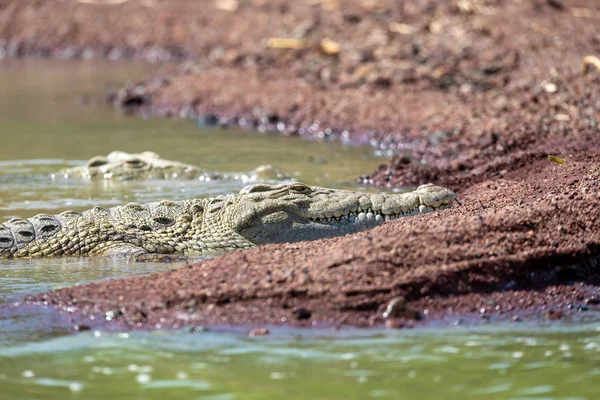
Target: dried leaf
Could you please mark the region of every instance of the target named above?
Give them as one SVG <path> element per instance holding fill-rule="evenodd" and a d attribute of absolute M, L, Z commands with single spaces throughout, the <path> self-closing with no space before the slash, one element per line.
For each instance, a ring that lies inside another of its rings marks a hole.
<path fill-rule="evenodd" d="M 464 14 L 473 14 L 475 10 L 474 11 L 475 7 L 474 4 L 469 1 L 465 0 L 460 0 L 456 2 L 456 6 L 459 11 Z"/>
<path fill-rule="evenodd" d="M 411 34 L 415 32 L 415 28 L 410 25 L 402 23 L 392 22 L 388 25 L 388 29 L 392 32 L 398 33 L 400 34 L 407 35 Z"/>
<path fill-rule="evenodd" d="M 585 56 L 583 60 L 583 65 L 582 74 L 585 76 L 589 71 L 592 67 L 599 71 L 600 71 L 600 60 L 598 57 L 594 56 Z"/>
<path fill-rule="evenodd" d="M 438 20 L 433 20 L 435 21 L 431 21 L 428 25 L 428 30 L 433 34 L 437 34 L 441 33 L 444 27 L 442 22 Z"/>
<path fill-rule="evenodd" d="M 369 73 L 373 70 L 373 66 L 368 64 L 362 64 L 364 65 L 359 65 L 354 71 L 352 75 L 353 79 L 355 80 L 362 79 L 366 78 Z"/>
<path fill-rule="evenodd" d="M 335 10 L 340 8 L 339 0 L 308 0 L 308 4 L 313 5 L 321 5 L 322 8 L 330 10 Z"/>
<path fill-rule="evenodd" d="M 214 4 L 216 8 L 226 11 L 234 12 L 238 10 L 239 4 L 237 0 L 215 0 Z"/>
<path fill-rule="evenodd" d="M 596 19 L 600 19 L 600 12 L 597 12 L 593 10 L 586 8 L 581 8 L 571 7 L 570 12 L 573 16 L 577 17 L 588 18 Z"/>
<path fill-rule="evenodd" d="M 287 38 L 269 38 L 266 45 L 270 48 L 287 49 L 300 49 L 304 47 L 304 41 L 299 39 Z"/>
<path fill-rule="evenodd" d="M 550 155 L 548 155 L 548 159 L 552 162 L 559 163 L 557 164 L 562 164 L 564 163 L 564 159 Z"/>
<path fill-rule="evenodd" d="M 339 43 L 327 38 L 324 39 L 320 41 L 320 50 L 324 53 L 330 55 L 335 55 L 339 54 L 340 50 L 340 46 Z"/>
<path fill-rule="evenodd" d="M 85 4 L 111 5 L 117 5 L 125 3 L 130 0 L 76 0 L 80 3 Z"/>

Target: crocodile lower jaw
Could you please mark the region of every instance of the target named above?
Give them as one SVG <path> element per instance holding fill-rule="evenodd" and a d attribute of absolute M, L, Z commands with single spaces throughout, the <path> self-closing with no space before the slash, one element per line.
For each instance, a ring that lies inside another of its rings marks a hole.
<path fill-rule="evenodd" d="M 418 215 L 445 209 L 451 206 L 447 204 L 443 204 L 437 207 L 422 205 L 416 207 L 411 211 L 386 214 L 379 210 L 375 211 L 370 209 L 368 210 L 351 212 L 348 214 L 337 217 L 334 216 L 330 217 L 313 218 L 309 217 L 310 220 L 318 223 L 329 223 L 350 224 L 358 222 L 374 221 L 380 223 L 403 217 Z"/>

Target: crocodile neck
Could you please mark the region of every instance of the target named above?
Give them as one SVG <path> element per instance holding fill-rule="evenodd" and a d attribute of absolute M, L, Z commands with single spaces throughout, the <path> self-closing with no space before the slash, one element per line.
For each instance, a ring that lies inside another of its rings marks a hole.
<path fill-rule="evenodd" d="M 55 215 L 40 214 L 28 219 L 13 219 L 0 226 L 0 257 L 94 256 L 98 255 L 134 257 L 144 254 L 174 254 L 195 256 L 214 255 L 225 253 L 241 248 L 248 248 L 256 246 L 224 224 L 223 214 L 225 209 L 218 206 L 226 197 L 219 198 L 186 200 L 182 201 L 162 201 L 157 203 L 141 204 L 132 203 L 107 209 L 100 207 L 95 207 L 82 213 L 68 211 Z"/>

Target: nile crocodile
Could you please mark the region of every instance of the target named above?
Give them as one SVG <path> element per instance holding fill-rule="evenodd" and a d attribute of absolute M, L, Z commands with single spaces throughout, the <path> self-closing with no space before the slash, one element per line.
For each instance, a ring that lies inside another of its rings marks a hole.
<path fill-rule="evenodd" d="M 108 209 L 97 207 L 82 213 L 66 211 L 54 216 L 41 214 L 28 219 L 12 219 L 0 225 L 0 258 L 104 255 L 140 259 L 152 259 L 151 255 L 214 255 L 268 243 L 279 243 L 312 240 L 354 233 L 402 216 L 411 216 L 449 207 L 456 197 L 451 190 L 429 184 L 420 186 L 413 192 L 398 194 L 374 194 L 309 186 L 300 183 L 278 185 L 256 184 L 245 187 L 237 194 L 223 195 L 213 198 L 153 202 L 148 204 L 129 204 Z"/>
<path fill-rule="evenodd" d="M 260 166 L 256 169 L 246 173 L 224 173 L 213 171 L 208 171 L 193 165 L 164 159 L 154 152 L 147 151 L 140 153 L 129 153 L 121 151 L 114 151 L 105 156 L 96 156 L 90 159 L 85 165 L 62 170 L 59 175 L 65 178 L 75 177 L 89 179 L 109 179 L 128 180 L 151 179 L 199 179 L 203 180 L 224 179 L 234 179 L 246 182 L 283 180 L 291 178 L 271 165 Z"/>

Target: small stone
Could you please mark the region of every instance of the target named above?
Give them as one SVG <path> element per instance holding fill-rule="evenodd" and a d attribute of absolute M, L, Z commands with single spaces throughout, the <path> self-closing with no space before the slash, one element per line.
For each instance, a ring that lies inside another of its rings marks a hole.
<path fill-rule="evenodd" d="M 522 322 L 522 319 L 518 316 L 516 315 L 512 317 L 511 320 L 513 322 Z"/>
<path fill-rule="evenodd" d="M 384 88 L 388 88 L 392 86 L 392 82 L 391 78 L 384 76 L 380 75 L 376 75 L 372 80 L 372 84 L 377 87 Z"/>
<path fill-rule="evenodd" d="M 257 329 L 253 329 L 249 332 L 249 336 L 251 337 L 269 335 L 270 333 L 270 331 L 266 328 L 255 328 Z"/>
<path fill-rule="evenodd" d="M 402 319 L 388 319 L 385 324 L 386 326 L 387 327 L 393 329 L 400 329 L 405 327 L 406 325 L 406 321 Z"/>
<path fill-rule="evenodd" d="M 558 89 L 557 85 L 551 82 L 544 83 L 542 87 L 545 92 L 551 94 L 556 93 Z"/>
<path fill-rule="evenodd" d="M 404 297 L 396 297 L 391 300 L 388 304 L 385 311 L 383 313 L 383 317 L 387 319 L 388 318 L 393 318 L 402 316 L 402 314 L 406 309 L 406 303 Z"/>
<path fill-rule="evenodd" d="M 208 331 L 208 330 L 205 326 L 201 325 L 197 326 L 193 326 L 188 328 L 188 331 L 191 333 L 204 332 Z"/>
<path fill-rule="evenodd" d="M 336 55 L 340 53 L 340 51 L 341 47 L 339 43 L 328 38 L 326 38 L 320 41 L 320 49 L 324 54 L 331 55 Z"/>
<path fill-rule="evenodd" d="M 219 123 L 219 119 L 216 115 L 212 114 L 206 114 L 208 115 L 201 116 L 197 118 L 197 125 L 201 128 L 213 127 L 218 125 Z"/>
<path fill-rule="evenodd" d="M 234 12 L 238 10 L 239 4 L 237 0 L 215 0 L 214 4 L 216 8 L 217 8 L 224 11 Z"/>
<path fill-rule="evenodd" d="M 147 314 L 145 311 L 141 310 L 135 310 L 130 318 L 131 321 L 135 323 L 142 322 L 147 319 Z"/>
<path fill-rule="evenodd" d="M 382 314 L 383 318 L 388 319 L 397 318 L 401 318 L 419 320 L 421 319 L 420 315 L 418 312 L 407 307 L 406 303 L 405 298 L 400 296 L 392 299 L 388 304 L 385 310 Z"/>
<path fill-rule="evenodd" d="M 600 299 L 595 296 L 591 296 L 591 297 L 585 299 L 584 302 L 587 305 L 600 305 Z"/>
<path fill-rule="evenodd" d="M 550 320 L 557 320 L 562 319 L 563 315 L 563 312 L 559 311 L 551 310 L 549 310 L 544 313 L 544 315 L 545 319 Z"/>
<path fill-rule="evenodd" d="M 369 326 L 374 326 L 379 325 L 384 323 L 385 321 L 382 316 L 378 315 L 372 315 L 369 319 Z"/>
<path fill-rule="evenodd" d="M 562 0 L 548 0 L 546 1 L 549 6 L 557 10 L 562 11 L 566 9 L 566 8 Z"/>
<path fill-rule="evenodd" d="M 299 307 L 292 310 L 292 313 L 294 317 L 298 320 L 303 320 L 308 319 L 312 316 L 312 312 L 309 310 L 303 307 Z"/>
<path fill-rule="evenodd" d="M 84 324 L 76 324 L 78 325 L 74 325 L 73 329 L 76 331 L 82 332 L 83 331 L 87 331 L 91 329 L 92 328 L 88 325 Z"/>

